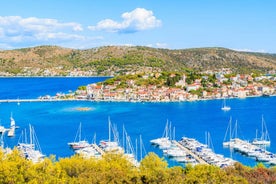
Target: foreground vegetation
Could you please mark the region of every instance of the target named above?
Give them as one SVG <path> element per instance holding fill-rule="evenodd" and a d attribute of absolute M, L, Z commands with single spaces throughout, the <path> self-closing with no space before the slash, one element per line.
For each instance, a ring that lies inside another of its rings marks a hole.
<path fill-rule="evenodd" d="M 0 151 L 0 183 L 4 184 L 19 183 L 69 183 L 79 183 L 83 184 L 88 183 L 164 183 L 168 184 L 183 183 L 260 183 L 276 183 L 276 168 L 266 168 L 262 165 L 252 168 L 244 166 L 238 163 L 233 167 L 222 169 L 214 166 L 204 165 L 198 165 L 193 167 L 189 165 L 185 168 L 178 166 L 169 168 L 166 162 L 153 153 L 149 153 L 141 162 L 139 168 L 134 167 L 124 158 L 120 155 L 114 154 L 107 154 L 101 159 L 84 159 L 77 155 L 70 158 L 62 158 L 56 161 L 54 156 L 44 159 L 42 162 L 35 164 L 21 157 L 18 151 L 14 150 L 11 154 L 6 154 Z"/>

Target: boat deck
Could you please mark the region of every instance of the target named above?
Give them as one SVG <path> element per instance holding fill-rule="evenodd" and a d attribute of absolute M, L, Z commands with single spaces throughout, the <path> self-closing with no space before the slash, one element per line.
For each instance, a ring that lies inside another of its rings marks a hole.
<path fill-rule="evenodd" d="M 13 137 L 15 133 L 15 127 L 11 128 L 8 130 L 8 135 L 9 137 Z"/>

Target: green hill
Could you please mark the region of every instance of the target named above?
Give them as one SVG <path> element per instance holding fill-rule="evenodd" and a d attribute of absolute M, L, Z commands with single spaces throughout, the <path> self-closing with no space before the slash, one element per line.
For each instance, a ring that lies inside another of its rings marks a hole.
<path fill-rule="evenodd" d="M 55 46 L 40 46 L 38 47 L 0 51 L 0 76 L 16 75 L 23 76 L 56 76 L 81 75 L 85 76 L 98 75 L 117 75 L 131 73 L 162 71 L 182 71 L 188 69 L 193 69 L 201 71 L 210 70 L 217 70 L 221 68 L 231 68 L 233 71 L 245 73 L 245 72 L 258 71 L 265 72 L 276 69 L 276 54 L 240 52 L 223 48 L 199 48 L 178 50 L 160 49 L 138 46 L 134 47 L 122 46 L 108 46 L 83 50 L 68 49 Z"/>

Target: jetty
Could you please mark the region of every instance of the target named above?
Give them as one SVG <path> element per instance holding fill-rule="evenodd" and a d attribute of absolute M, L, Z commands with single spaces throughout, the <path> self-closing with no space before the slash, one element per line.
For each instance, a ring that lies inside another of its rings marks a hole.
<path fill-rule="evenodd" d="M 185 147 L 175 140 L 172 141 L 173 143 L 174 144 L 182 150 L 186 152 L 185 153 L 190 155 L 198 162 L 196 163 L 203 164 L 208 164 L 207 162 L 199 157 L 190 150 Z"/>
<path fill-rule="evenodd" d="M 217 154 L 212 151 L 206 144 L 203 144 L 192 138 L 183 137 L 180 141 L 173 140 L 169 140 L 170 143 L 168 147 L 162 147 L 158 146 L 159 148 L 163 150 L 163 154 L 168 157 L 173 159 L 179 162 L 187 164 L 190 163 L 194 165 L 199 164 L 213 165 L 223 168 L 221 167 L 233 166 L 236 161 L 230 158 L 227 158 L 220 154 Z"/>
<path fill-rule="evenodd" d="M 96 151 L 102 155 L 106 154 L 105 153 L 98 145 L 93 143 L 93 144 L 90 145 L 96 150 Z"/>
<path fill-rule="evenodd" d="M 196 139 L 184 137 L 179 141 L 180 144 L 195 155 L 196 155 L 195 159 L 196 158 L 201 160 L 201 163 L 206 163 L 212 165 L 214 165 L 220 167 L 225 167 L 234 165 L 234 164 L 236 161 L 230 158 L 227 158 L 220 154 L 217 154 L 212 151 L 206 144 L 199 143 Z"/>
<path fill-rule="evenodd" d="M 276 165 L 276 154 L 270 152 L 266 150 L 265 151 L 265 147 L 254 145 L 255 144 L 248 142 L 250 141 L 245 141 L 241 139 L 237 138 L 236 138 L 232 140 L 231 141 L 229 147 L 230 148 L 234 149 L 234 151 L 240 152 L 240 153 L 249 157 L 255 158 L 257 162 L 258 161 L 263 162 L 272 165 Z"/>

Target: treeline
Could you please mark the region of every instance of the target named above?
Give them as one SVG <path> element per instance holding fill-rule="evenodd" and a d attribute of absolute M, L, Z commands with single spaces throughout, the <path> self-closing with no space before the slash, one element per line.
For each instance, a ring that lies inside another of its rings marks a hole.
<path fill-rule="evenodd" d="M 141 162 L 139 167 L 135 167 L 126 159 L 122 155 L 114 154 L 107 154 L 101 159 L 85 159 L 80 156 L 76 155 L 69 158 L 62 158 L 57 161 L 53 155 L 45 159 L 41 162 L 35 164 L 21 157 L 19 151 L 15 150 L 9 154 L 4 154 L 1 150 L 0 155 L 0 184 L 27 183 L 60 183 L 65 184 L 78 183 L 82 184 L 91 183 L 107 184 L 105 183 L 135 183 L 139 184 L 152 183 L 180 184 L 191 183 L 224 183 L 228 184 L 239 183 L 276 183 L 276 172 L 275 168 L 266 168 L 262 165 L 252 168 L 244 166 L 238 163 L 235 166 L 222 169 L 214 166 L 202 165 L 193 166 L 189 165 L 185 168 L 178 166 L 168 168 L 167 162 L 153 153 L 149 153 Z"/>
<path fill-rule="evenodd" d="M 188 70 L 184 72 L 153 72 L 149 74 L 147 73 L 132 74 L 116 76 L 107 80 L 102 83 L 105 85 L 114 85 L 116 82 L 119 86 L 117 87 L 130 87 L 127 85 L 127 81 L 132 80 L 136 85 L 140 86 L 144 86 L 155 85 L 159 87 L 164 86 L 173 87 L 177 87 L 176 84 L 179 80 L 182 80 L 184 75 L 185 75 L 185 81 L 187 84 L 191 84 L 195 82 L 195 80 L 199 79 L 203 79 L 201 80 L 201 84 L 204 88 L 211 87 L 219 87 L 216 84 L 217 80 L 214 75 L 204 75 L 199 73 L 199 72 L 191 70 Z M 208 78 L 202 78 L 203 76 Z"/>

